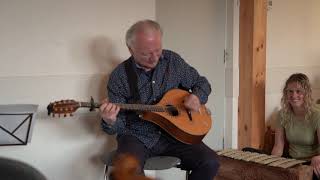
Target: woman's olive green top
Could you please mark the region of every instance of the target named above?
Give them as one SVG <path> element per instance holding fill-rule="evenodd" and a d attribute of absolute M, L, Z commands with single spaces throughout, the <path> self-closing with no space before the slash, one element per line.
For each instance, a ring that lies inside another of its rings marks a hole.
<path fill-rule="evenodd" d="M 320 154 L 320 146 L 318 142 L 317 131 L 320 127 L 320 107 L 315 106 L 311 108 L 311 113 L 308 119 L 304 118 L 299 118 L 295 116 L 291 113 L 284 113 L 284 111 L 280 110 L 277 117 L 276 124 L 277 128 L 283 127 L 285 131 L 285 135 L 287 140 L 289 144 L 289 154 L 292 158 L 299 159 L 310 159 L 314 156 Z M 289 119 L 288 123 L 285 123 L 284 121 L 285 117 Z"/>

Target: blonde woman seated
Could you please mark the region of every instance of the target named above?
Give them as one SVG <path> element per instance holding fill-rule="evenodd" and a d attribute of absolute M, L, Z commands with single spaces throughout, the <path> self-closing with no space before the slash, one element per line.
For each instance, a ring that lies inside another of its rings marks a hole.
<path fill-rule="evenodd" d="M 278 115 L 275 132 L 275 144 L 272 151 L 272 155 L 282 156 L 284 148 L 285 141 L 287 141 L 289 146 L 289 156 L 292 158 L 299 159 L 310 160 L 310 164 L 313 168 L 314 172 L 314 179 L 319 179 L 320 175 L 320 148 L 319 144 L 320 140 L 320 109 L 313 103 L 311 86 L 308 77 L 304 74 L 298 73 L 296 74 L 292 74 L 287 80 L 283 89 L 283 94 L 281 100 L 281 109 Z"/>

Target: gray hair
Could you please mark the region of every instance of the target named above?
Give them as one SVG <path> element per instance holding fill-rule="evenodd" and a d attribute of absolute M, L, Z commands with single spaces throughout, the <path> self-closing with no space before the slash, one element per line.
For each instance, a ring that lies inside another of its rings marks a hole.
<path fill-rule="evenodd" d="M 134 24 L 127 30 L 125 38 L 126 38 L 126 42 L 127 46 L 131 47 L 135 38 L 135 35 L 139 32 L 146 33 L 158 31 L 162 34 L 161 35 L 163 34 L 162 30 L 160 26 L 156 21 L 150 20 L 146 19 L 148 20 L 143 20 L 139 21 Z"/>

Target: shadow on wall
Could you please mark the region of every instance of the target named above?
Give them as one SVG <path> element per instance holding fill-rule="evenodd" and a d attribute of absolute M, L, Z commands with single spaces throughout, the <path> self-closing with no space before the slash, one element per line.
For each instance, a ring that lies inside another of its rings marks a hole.
<path fill-rule="evenodd" d="M 96 153 L 90 157 L 90 162 L 95 165 L 102 165 L 102 156 L 116 148 L 115 136 L 110 136 L 103 132 L 100 125 L 101 121 L 98 109 L 90 113 L 88 108 L 80 108 L 75 112 L 73 117 L 67 116 L 62 118 L 54 117 L 48 117 L 46 110 L 42 109 L 37 113 L 37 118 L 49 119 L 45 123 L 55 131 L 58 131 L 60 136 L 66 141 L 74 141 L 80 139 L 94 138 L 94 141 L 92 145 L 88 146 L 88 150 L 83 148 L 82 152 L 87 154 L 93 145 L 99 145 L 98 147 L 94 147 Z M 73 95 L 81 96 L 77 98 L 83 98 L 84 95 L 86 99 L 74 99 L 77 101 L 90 101 L 90 95 L 92 95 L 96 102 L 99 102 L 107 96 L 106 87 L 110 72 L 122 61 L 115 56 L 115 50 L 112 41 L 106 37 L 100 36 L 88 41 L 87 46 L 86 53 L 90 55 L 88 59 L 91 65 L 96 67 L 94 72 L 88 76 L 83 76 L 88 79 L 84 79 L 78 78 L 86 84 L 79 84 L 79 88 L 83 88 L 78 92 Z M 78 48 L 76 52 L 81 51 Z M 73 162 L 78 163 L 78 160 Z"/>
<path fill-rule="evenodd" d="M 99 102 L 107 97 L 107 84 L 109 76 L 111 72 L 118 64 L 122 62 L 120 58 L 116 56 L 114 45 L 110 39 L 104 36 L 97 36 L 90 41 L 89 46 L 89 54 L 91 55 L 92 61 L 96 66 L 99 72 L 104 76 L 97 79 L 100 83 L 94 82 L 89 82 L 88 91 L 94 94 L 96 94 L 95 101 Z M 107 140 L 103 142 L 107 143 L 101 147 L 103 147 L 100 152 L 96 157 L 92 157 L 92 161 L 101 161 L 101 157 L 108 152 L 109 152 L 116 148 L 116 142 L 114 136 L 110 136 L 103 132 L 100 125 L 101 121 L 100 117 L 98 114 L 96 119 L 92 121 L 85 121 L 87 127 L 95 132 L 97 132 L 97 136 L 103 136 L 107 138 Z M 91 92 L 93 89 L 97 89 L 98 92 Z M 98 88 L 92 88 L 92 86 L 96 86 L 98 84 Z M 96 108 L 97 115 L 99 110 Z"/>
<path fill-rule="evenodd" d="M 120 58 L 115 56 L 115 50 L 113 44 L 111 40 L 104 36 L 97 36 L 90 41 L 89 46 L 89 54 L 91 55 L 92 59 L 91 59 L 101 74 L 98 74 L 97 77 L 93 77 L 89 83 L 88 86 L 88 91 L 87 89 L 88 94 L 93 94 L 97 97 L 93 97 L 95 102 L 98 103 L 100 102 L 107 97 L 107 84 L 109 76 L 112 70 L 120 63 L 121 63 L 121 59 Z M 88 127 L 92 127 L 89 129 L 98 129 L 93 127 L 96 127 L 89 124 L 88 123 Z M 100 130 L 100 119 L 98 116 L 98 126 Z M 97 109 L 96 108 L 97 115 L 99 110 Z"/>
<path fill-rule="evenodd" d="M 107 90 L 106 88 L 108 79 L 111 72 L 118 64 L 122 62 L 121 58 L 115 56 L 115 50 L 112 41 L 108 38 L 104 36 L 97 36 L 91 40 L 89 44 L 89 48 L 90 54 L 92 58 L 92 62 L 94 63 L 98 70 L 101 74 L 107 74 L 103 76 L 105 77 L 99 78 L 100 82 L 98 86 L 98 92 L 94 92 L 93 94 L 97 94 L 99 96 L 95 99 L 100 100 L 105 99 L 107 94 Z M 97 82 L 90 82 L 88 92 L 92 93 L 91 88 L 92 90 L 92 85 L 97 85 Z"/>
<path fill-rule="evenodd" d="M 104 73 L 110 73 L 118 64 L 122 62 L 122 60 L 118 57 L 116 57 L 115 53 L 115 49 L 111 40 L 108 38 L 104 36 L 97 36 L 90 41 L 89 46 L 89 53 L 99 72 Z"/>

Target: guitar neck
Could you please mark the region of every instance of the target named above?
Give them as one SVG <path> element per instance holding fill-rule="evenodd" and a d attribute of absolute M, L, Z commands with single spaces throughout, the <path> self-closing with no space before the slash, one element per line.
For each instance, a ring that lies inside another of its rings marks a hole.
<path fill-rule="evenodd" d="M 114 104 L 118 106 L 122 109 L 126 110 L 141 111 L 159 112 L 163 112 L 165 111 L 165 107 L 156 105 L 152 105 L 138 104 L 130 104 L 114 103 Z M 98 108 L 102 105 L 99 103 L 81 102 L 79 102 L 79 106 L 81 107 L 94 108 Z"/>

